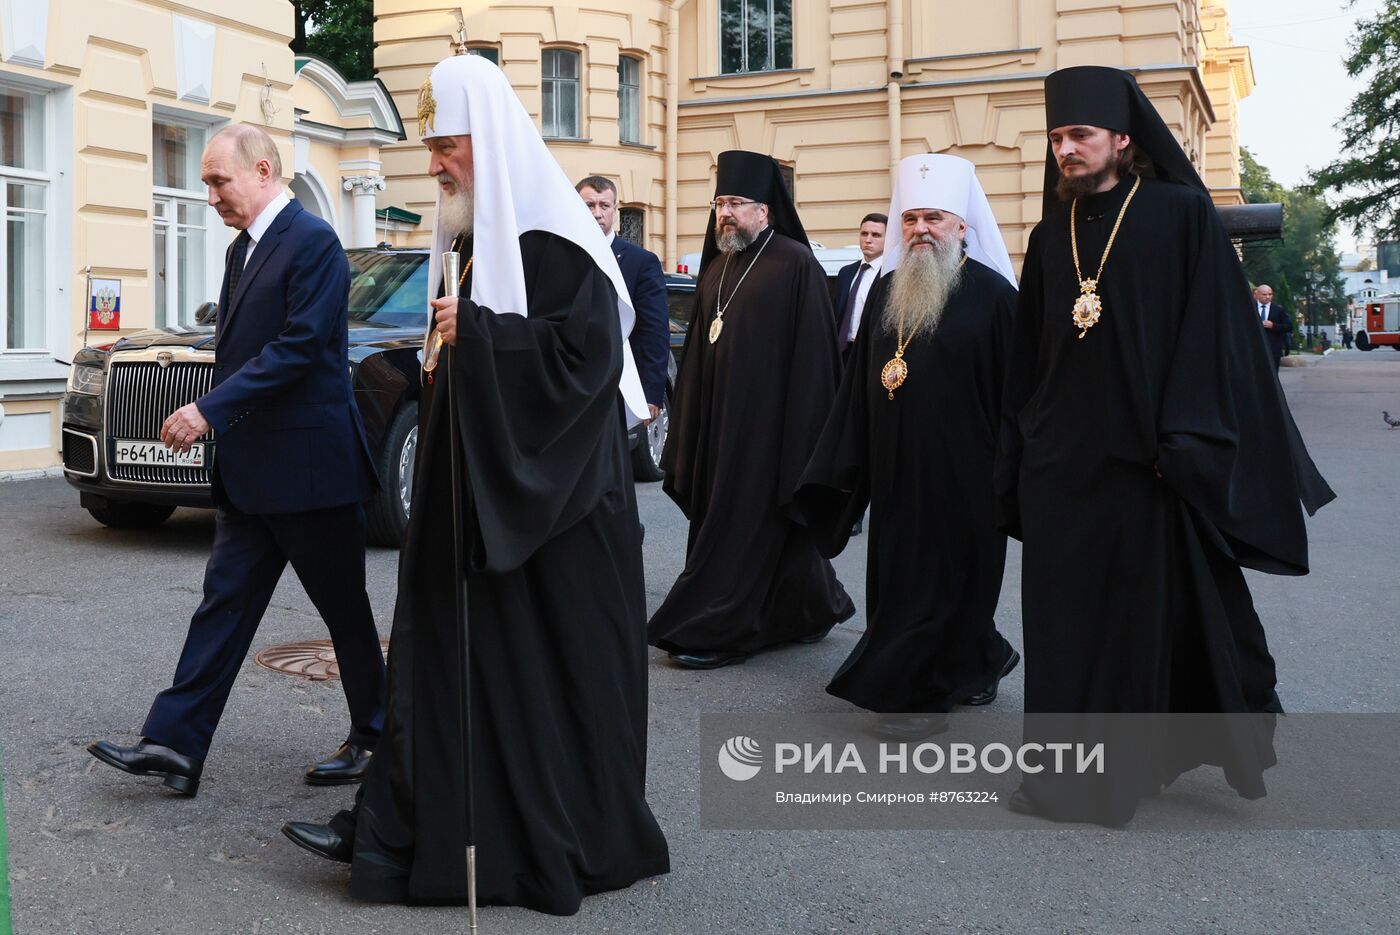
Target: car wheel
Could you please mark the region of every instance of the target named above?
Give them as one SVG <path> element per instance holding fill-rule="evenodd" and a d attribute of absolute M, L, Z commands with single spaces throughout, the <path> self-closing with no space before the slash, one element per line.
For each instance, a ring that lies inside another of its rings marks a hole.
<path fill-rule="evenodd" d="M 669 403 L 672 389 L 668 386 L 657 418 L 648 425 L 632 451 L 633 471 L 635 480 L 643 482 L 653 482 L 662 480 L 665 476 L 661 466 L 661 457 L 669 426 Z"/>
<path fill-rule="evenodd" d="M 372 545 L 399 547 L 408 523 L 411 501 L 418 434 L 418 403 L 410 402 L 400 409 L 390 424 L 377 464 L 382 489 L 369 504 L 366 512 L 368 539 Z"/>
<path fill-rule="evenodd" d="M 100 505 L 87 505 L 88 512 L 101 523 L 109 527 L 119 529 L 146 529 L 158 526 L 171 516 L 175 507 L 166 505 L 113 501 L 104 499 Z"/>

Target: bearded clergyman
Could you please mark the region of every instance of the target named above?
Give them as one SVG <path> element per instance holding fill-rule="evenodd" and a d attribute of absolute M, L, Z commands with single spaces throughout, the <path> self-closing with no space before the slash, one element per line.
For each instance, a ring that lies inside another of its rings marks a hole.
<path fill-rule="evenodd" d="M 649 639 L 682 667 L 709 669 L 745 661 L 754 652 L 787 642 L 815 642 L 854 613 L 854 606 L 792 508 L 791 497 L 829 411 L 840 373 L 833 314 L 823 271 L 811 249 L 776 162 L 761 154 L 730 150 L 718 156 L 716 191 L 700 270 L 696 304 L 686 342 L 662 465 L 665 489 L 690 521 L 686 566 L 648 626 Z"/>
<path fill-rule="evenodd" d="M 1310 459 L 1284 401 L 1240 263 L 1205 186 L 1181 145 L 1129 73 L 1111 67 L 1082 66 L 1056 71 L 1045 80 L 1048 138 L 1044 215 L 1028 241 L 1005 391 L 996 480 L 1001 522 L 1023 542 L 1022 605 L 1027 715 L 1122 714 L 1224 713 L 1259 717 L 1222 719 L 1218 738 L 1197 734 L 1168 751 L 1138 728 L 1140 759 L 1104 782 L 1062 780 L 1048 771 L 1027 776 L 1011 807 L 1051 818 L 1121 825 L 1133 816 L 1138 802 L 1195 765 L 1216 763 L 1240 796 L 1264 795 L 1263 771 L 1273 763 L 1272 713 L 1280 711 L 1274 664 L 1241 567 L 1296 576 L 1309 570 L 1304 506 L 1310 513 L 1334 497 Z M 1262 724 L 1258 733 L 1229 736 L 1226 723 Z"/>
<path fill-rule="evenodd" d="M 1017 294 L 1011 264 L 990 206 L 970 162 L 951 155 L 917 155 L 902 160 L 891 205 L 884 274 L 873 287 L 836 403 L 803 479 L 796 499 L 825 554 L 833 556 L 844 549 L 854 520 L 870 507 L 864 634 L 826 690 L 867 710 L 884 713 L 875 732 L 892 739 L 916 739 L 942 730 L 945 714 L 955 705 L 983 705 L 995 700 L 1000 679 L 1014 668 L 1020 657 L 997 630 L 994 619 L 1003 575 L 1007 537 L 997 529 L 992 475 L 1004 369 Z"/>
<path fill-rule="evenodd" d="M 351 865 L 350 894 L 369 901 L 444 904 L 469 900 L 466 844 L 475 845 L 479 901 L 572 915 L 585 897 L 668 871 L 668 846 L 644 797 L 647 715 L 645 612 L 640 537 L 621 409 L 638 422 L 648 412 L 626 341 L 633 311 L 616 259 L 500 69 L 480 56 L 459 55 L 435 65 L 420 93 L 419 133 L 439 189 L 429 281 L 442 284 L 443 252 L 460 254 L 460 270 L 430 304 L 411 517 L 401 553 L 391 644 L 386 728 L 356 806 L 324 824 L 290 822 L 283 833 L 306 850 Z M 454 567 L 454 519 L 462 524 L 462 563 Z M 464 588 L 468 629 L 464 634 L 455 600 Z M 452 465 L 456 440 L 461 479 L 454 497 Z M 469 680 L 460 664 L 464 636 L 469 642 Z"/>

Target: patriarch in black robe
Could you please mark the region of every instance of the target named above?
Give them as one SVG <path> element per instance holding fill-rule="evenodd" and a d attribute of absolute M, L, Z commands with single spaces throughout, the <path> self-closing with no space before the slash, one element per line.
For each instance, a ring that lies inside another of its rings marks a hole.
<path fill-rule="evenodd" d="M 420 127 L 440 189 L 432 270 L 436 281 L 439 251 L 450 246 L 462 255 L 461 298 L 433 301 L 436 332 L 451 349 L 423 379 L 412 512 L 402 551 L 390 656 L 387 724 L 356 806 L 324 826 L 294 823 L 283 829 L 298 845 L 351 864 L 350 893 L 365 900 L 435 904 L 467 901 L 466 826 L 471 815 L 479 901 L 572 915 L 585 896 L 668 871 L 668 846 L 644 798 L 647 702 L 644 587 L 636 504 L 629 471 L 622 409 L 639 419 L 646 407 L 624 342 L 632 311 L 613 255 L 499 70 L 479 56 L 459 56 L 436 65 L 420 93 Z M 449 383 L 460 435 L 465 556 L 454 568 Z M 463 705 L 459 626 L 453 594 L 464 578 L 470 639 L 469 704 Z M 464 733 L 470 738 L 470 777 L 466 775 Z"/>
<path fill-rule="evenodd" d="M 1203 184 L 1166 126 L 1128 73 L 1110 67 L 1076 67 L 1055 72 L 1045 81 L 1049 134 L 1044 217 L 1031 234 L 1022 274 L 996 472 L 1000 516 L 1006 529 L 1024 543 L 1022 587 L 1027 714 L 1279 713 L 1274 663 L 1240 568 L 1295 575 L 1307 573 L 1307 540 L 1301 504 L 1311 513 L 1334 497 L 1310 460 L 1282 396 L 1238 260 Z M 1221 766 L 1230 785 L 1248 799 L 1264 795 L 1263 771 L 1274 763 L 1271 717 L 1219 720 L 1212 736 L 1172 737 L 1170 727 L 1135 730 L 1128 766 L 1098 781 L 1029 775 L 1011 805 L 1057 819 L 1120 825 L 1130 819 L 1141 796 L 1153 794 L 1183 771 L 1207 762 Z"/>
<path fill-rule="evenodd" d="M 813 255 L 776 163 L 765 155 L 729 150 L 718 157 L 716 195 L 700 270 L 695 309 L 686 340 L 662 463 L 665 489 L 690 521 L 685 568 L 648 625 L 649 640 L 683 666 L 705 670 L 746 660 L 751 653 L 785 642 L 816 642 L 855 609 L 808 530 L 798 522 L 790 499 L 832 405 L 840 373 L 833 316 L 823 270 Z"/>
<path fill-rule="evenodd" d="M 836 403 L 802 479 L 796 500 L 825 555 L 834 556 L 845 547 L 853 522 L 870 505 L 865 632 L 826 690 L 872 712 L 940 714 L 959 704 L 985 705 L 996 698 L 998 682 L 1020 659 L 994 625 L 1006 554 L 1006 534 L 997 528 L 992 480 L 1004 369 L 1017 293 L 1011 263 L 972 163 L 951 155 L 918 155 L 902 160 L 889 215 L 895 228 L 884 258 L 888 272 L 873 287 Z M 943 718 L 913 715 L 882 718 L 876 732 L 894 739 L 915 739 L 940 729 Z"/>

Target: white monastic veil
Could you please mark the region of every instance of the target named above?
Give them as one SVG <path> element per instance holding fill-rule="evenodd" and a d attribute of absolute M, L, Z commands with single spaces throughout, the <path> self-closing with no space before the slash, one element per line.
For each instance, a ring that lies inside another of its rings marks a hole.
<path fill-rule="evenodd" d="M 629 427 L 647 418 L 649 414 L 627 338 L 636 320 L 628 289 L 603 233 L 551 153 L 500 68 L 478 55 L 457 55 L 435 65 L 420 94 L 420 137 L 471 135 L 473 155 L 474 220 L 471 300 L 500 314 L 527 314 L 526 291 L 518 237 L 532 229 L 553 233 L 583 248 L 616 288 L 623 343 L 624 366 L 619 387 L 627 407 Z M 450 248 L 450 235 L 435 223 L 429 269 L 430 296 L 441 283 L 441 254 Z M 438 187 L 439 218 L 443 191 Z"/>
<path fill-rule="evenodd" d="M 901 161 L 888 215 L 890 232 L 887 236 L 882 275 L 897 268 L 905 252 L 901 228 L 901 214 L 909 209 L 936 209 L 957 214 L 967 225 L 965 248 L 968 256 L 998 272 L 1015 288 L 1017 283 L 1011 261 L 990 205 L 975 173 L 975 166 L 965 159 L 947 154 L 925 154 L 907 157 Z"/>

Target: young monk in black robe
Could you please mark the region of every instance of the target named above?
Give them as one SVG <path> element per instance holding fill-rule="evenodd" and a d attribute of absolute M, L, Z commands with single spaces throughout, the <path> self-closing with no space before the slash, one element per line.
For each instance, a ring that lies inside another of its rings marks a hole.
<path fill-rule="evenodd" d="M 996 698 L 998 682 L 1020 659 L 994 625 L 1006 552 L 1006 534 L 997 528 L 992 477 L 1003 380 L 1016 295 L 1009 257 L 971 163 L 949 155 L 920 155 L 903 159 L 891 206 L 885 274 L 872 289 L 835 406 L 796 496 L 825 554 L 835 556 L 845 547 L 853 522 L 870 504 L 865 633 L 826 690 L 870 711 L 907 715 L 882 718 L 876 732 L 892 739 L 918 739 L 942 728 L 940 714 L 959 704 L 984 705 Z"/>
<path fill-rule="evenodd" d="M 771 157 L 731 150 L 719 155 L 716 201 L 702 262 L 695 311 L 687 337 L 662 465 L 665 489 L 690 520 L 686 566 L 648 626 L 649 639 L 682 666 L 704 670 L 741 662 L 757 651 L 780 643 L 816 641 L 855 609 L 807 529 L 796 520 L 790 499 L 831 407 L 840 373 L 830 301 L 824 278 Z"/>
<path fill-rule="evenodd" d="M 622 333 L 631 308 L 619 299 L 620 272 L 600 233 L 498 69 L 478 56 L 460 56 L 436 65 L 420 98 L 420 133 L 431 150 L 431 172 L 441 183 L 431 281 L 447 245 L 462 255 L 461 298 L 434 301 L 435 331 L 450 348 L 423 377 L 413 504 L 402 552 L 390 656 L 387 724 L 356 807 L 323 826 L 292 822 L 283 832 L 304 848 L 351 864 L 350 893 L 368 901 L 459 903 L 467 900 L 466 827 L 470 807 L 479 903 L 523 906 L 552 914 L 574 914 L 585 896 L 668 871 L 667 845 L 644 797 L 647 701 L 644 593 L 638 523 L 618 395 L 638 418 L 646 409 Z M 465 556 L 454 568 L 449 384 L 460 428 Z M 470 641 L 470 777 L 466 776 L 460 638 L 454 594 L 464 578 Z"/>
<path fill-rule="evenodd" d="M 1132 78 L 1116 68 L 1078 67 L 1055 72 L 1045 81 L 1049 134 L 1045 213 L 1028 242 L 1006 392 L 996 484 L 1005 528 L 1024 542 L 1022 587 L 1027 713 L 1278 712 L 1275 668 L 1240 567 L 1294 576 L 1307 573 L 1307 540 L 1300 500 L 1310 513 L 1334 497 L 1308 456 L 1283 398 L 1236 254 L 1195 169 Z M 1221 764 L 1231 785 L 1246 798 L 1264 795 L 1263 771 L 1275 761 L 1269 736 L 1244 735 L 1176 745 L 1170 755 L 1143 746 L 1138 761 L 1161 760 L 1097 787 L 1044 774 L 1028 776 L 1013 806 L 1055 818 L 1120 824 L 1132 817 L 1138 799 L 1202 762 Z"/>

